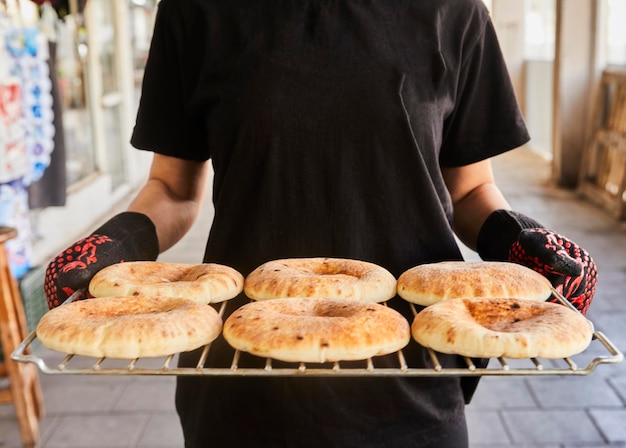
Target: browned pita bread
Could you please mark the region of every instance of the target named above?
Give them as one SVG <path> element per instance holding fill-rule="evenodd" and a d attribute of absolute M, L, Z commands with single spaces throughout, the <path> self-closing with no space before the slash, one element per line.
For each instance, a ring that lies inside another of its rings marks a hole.
<path fill-rule="evenodd" d="M 539 357 L 546 358 L 563 358 L 582 352 L 590 344 L 593 331 L 589 322 L 579 313 L 560 304 L 545 302 L 536 302 L 513 299 L 491 299 L 462 299 L 443 301 L 432 305 L 419 312 L 412 323 L 412 335 L 420 344 L 440 352 L 480 358 L 500 357 L 515 358 Z"/>
<path fill-rule="evenodd" d="M 409 325 L 405 318 L 396 311 L 381 304 L 338 299 L 302 298 L 284 298 L 248 303 L 234 312 L 225 322 L 223 334 L 228 343 L 235 348 L 255 355 L 293 362 L 318 362 L 366 359 L 370 357 L 394 352 L 406 346 L 410 339 Z"/>
<path fill-rule="evenodd" d="M 270 261 L 258 267 L 246 277 L 244 285 L 244 292 L 250 299 L 259 300 L 292 297 L 343 298 L 358 300 L 366 302 L 381 302 L 396 296 L 396 279 L 391 273 L 382 267 L 372 263 L 349 259 L 325 258 L 295 258 Z"/>
<path fill-rule="evenodd" d="M 105 357 L 125 359 L 163 356 L 194 349 L 213 341 L 221 332 L 222 322 L 217 312 L 209 305 L 199 304 L 187 299 L 146 298 L 142 296 L 97 298 L 73 302 L 50 310 L 41 318 L 36 330 L 37 337 L 45 347 L 64 353 L 95 357 Z"/>
<path fill-rule="evenodd" d="M 204 304 L 221 302 L 233 298 L 243 290 L 243 276 L 233 268 L 218 264 L 210 263 L 196 264 L 170 263 L 151 261 L 137 261 L 120 263 L 109 266 L 98 272 L 92 279 L 89 285 L 89 291 L 94 297 L 127 296 L 142 295 L 148 297 L 183 298 Z"/>
<path fill-rule="evenodd" d="M 397 288 L 398 295 L 407 301 L 424 306 L 428 306 L 443 300 L 458 298 L 515 298 L 523 300 L 543 301 L 550 297 L 552 293 L 551 284 L 544 276 L 522 265 L 504 262 L 464 261 L 450 261 L 420 265 L 406 271 L 398 277 Z"/>

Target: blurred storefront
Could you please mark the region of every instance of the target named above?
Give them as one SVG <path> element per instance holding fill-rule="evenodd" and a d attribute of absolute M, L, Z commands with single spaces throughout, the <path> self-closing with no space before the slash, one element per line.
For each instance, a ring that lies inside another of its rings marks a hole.
<path fill-rule="evenodd" d="M 144 64 L 150 42 L 157 0 L 54 0 L 48 1 L 0 0 L 0 224 L 16 227 L 20 234 L 8 247 L 14 273 L 18 279 L 32 267 L 45 262 L 72 240 L 81 236 L 139 185 L 145 177 L 149 164 L 148 155 L 132 149 L 129 144 Z"/>

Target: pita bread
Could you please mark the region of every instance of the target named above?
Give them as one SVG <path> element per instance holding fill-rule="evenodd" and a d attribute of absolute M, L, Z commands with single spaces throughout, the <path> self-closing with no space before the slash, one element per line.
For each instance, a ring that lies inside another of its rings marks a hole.
<path fill-rule="evenodd" d="M 250 299 L 259 300 L 292 297 L 342 298 L 370 302 L 382 302 L 394 297 L 396 293 L 396 278 L 384 268 L 375 264 L 358 260 L 331 258 L 293 258 L 270 261 L 258 267 L 246 277 L 244 285 L 244 292 Z"/>
<path fill-rule="evenodd" d="M 283 298 L 249 303 L 236 310 L 225 322 L 223 333 L 225 339 L 234 348 L 260 356 L 293 362 L 312 362 L 321 363 L 329 361 L 352 360 L 360 360 L 397 351 L 407 345 L 410 340 L 410 332 L 409 325 L 405 318 L 396 311 L 381 304 L 337 299 L 303 298 Z"/>
<path fill-rule="evenodd" d="M 518 264 L 505 262 L 463 261 L 449 261 L 419 265 L 406 271 L 398 277 L 397 288 L 398 295 L 407 301 L 424 306 L 428 306 L 443 300 L 459 298 L 516 298 L 521 300 L 544 301 L 552 295 L 552 285 L 545 277 L 529 268 Z"/>
<path fill-rule="evenodd" d="M 126 296 L 142 295 L 148 297 L 184 298 L 203 304 L 221 302 L 233 298 L 243 290 L 243 276 L 233 268 L 218 264 L 210 263 L 196 264 L 170 263 L 151 261 L 137 261 L 120 263 L 109 266 L 96 273 L 89 285 L 89 293 L 95 297 Z"/>
<path fill-rule="evenodd" d="M 415 340 L 422 345 L 443 353 L 457 354 L 469 357 L 488 358 L 495 357 L 518 358 L 538 357 L 547 358 L 562 358 L 574 355 L 585 350 L 591 341 L 593 331 L 589 322 L 579 313 L 562 305 L 548 302 L 536 302 L 513 299 L 492 299 L 463 299 L 443 301 L 432 305 L 419 312 L 412 323 L 412 334 Z"/>
<path fill-rule="evenodd" d="M 37 337 L 45 347 L 64 353 L 94 357 L 104 357 L 126 359 L 163 356 L 194 349 L 207 344 L 215 339 L 221 332 L 222 322 L 217 312 L 211 306 L 196 303 L 187 299 L 149 298 L 142 296 L 132 297 L 111 297 L 83 300 L 60 306 L 49 311 L 40 319 L 36 329 Z"/>

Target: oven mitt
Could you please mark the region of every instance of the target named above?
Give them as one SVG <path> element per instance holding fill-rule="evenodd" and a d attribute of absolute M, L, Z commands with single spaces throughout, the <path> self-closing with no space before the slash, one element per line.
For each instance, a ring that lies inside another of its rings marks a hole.
<path fill-rule="evenodd" d="M 554 288 L 579 310 L 582 314 L 586 314 L 594 297 L 597 279 L 597 268 L 592 258 L 584 249 L 565 237 L 547 229 L 532 219 L 517 212 L 506 210 L 497 210 L 488 217 L 480 230 L 477 242 L 478 253 L 483 260 L 500 261 L 507 261 L 523 265 L 540 273 L 550 280 Z"/>
<path fill-rule="evenodd" d="M 113 217 L 87 237 L 76 242 L 58 255 L 48 264 L 45 274 L 44 289 L 47 302 L 50 309 L 62 304 L 72 293 L 81 288 L 87 288 L 92 277 L 100 270 L 110 265 L 126 261 L 155 261 L 159 252 L 158 240 L 155 227 L 151 220 L 144 214 L 133 212 L 123 212 Z"/>

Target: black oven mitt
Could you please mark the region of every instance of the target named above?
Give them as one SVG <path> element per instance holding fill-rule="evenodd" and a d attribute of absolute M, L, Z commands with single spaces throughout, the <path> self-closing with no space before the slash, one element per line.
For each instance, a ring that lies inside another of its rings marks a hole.
<path fill-rule="evenodd" d="M 540 223 L 518 212 L 507 210 L 497 210 L 488 217 L 480 230 L 477 242 L 478 253 L 483 260 L 500 261 L 507 261 L 523 265 L 540 273 L 550 280 L 554 288 L 583 314 L 587 313 L 594 297 L 597 280 L 597 268 L 591 256 L 582 248 L 567 238 L 543 227 Z"/>
<path fill-rule="evenodd" d="M 48 264 L 45 274 L 44 289 L 47 302 L 50 309 L 62 304 L 72 293 L 81 288 L 87 288 L 92 277 L 100 270 L 110 265 L 127 261 L 155 261 L 160 251 L 155 227 L 152 221 L 144 214 L 133 212 L 122 212 L 112 218 L 87 237 L 77 241 L 58 255 Z"/>

